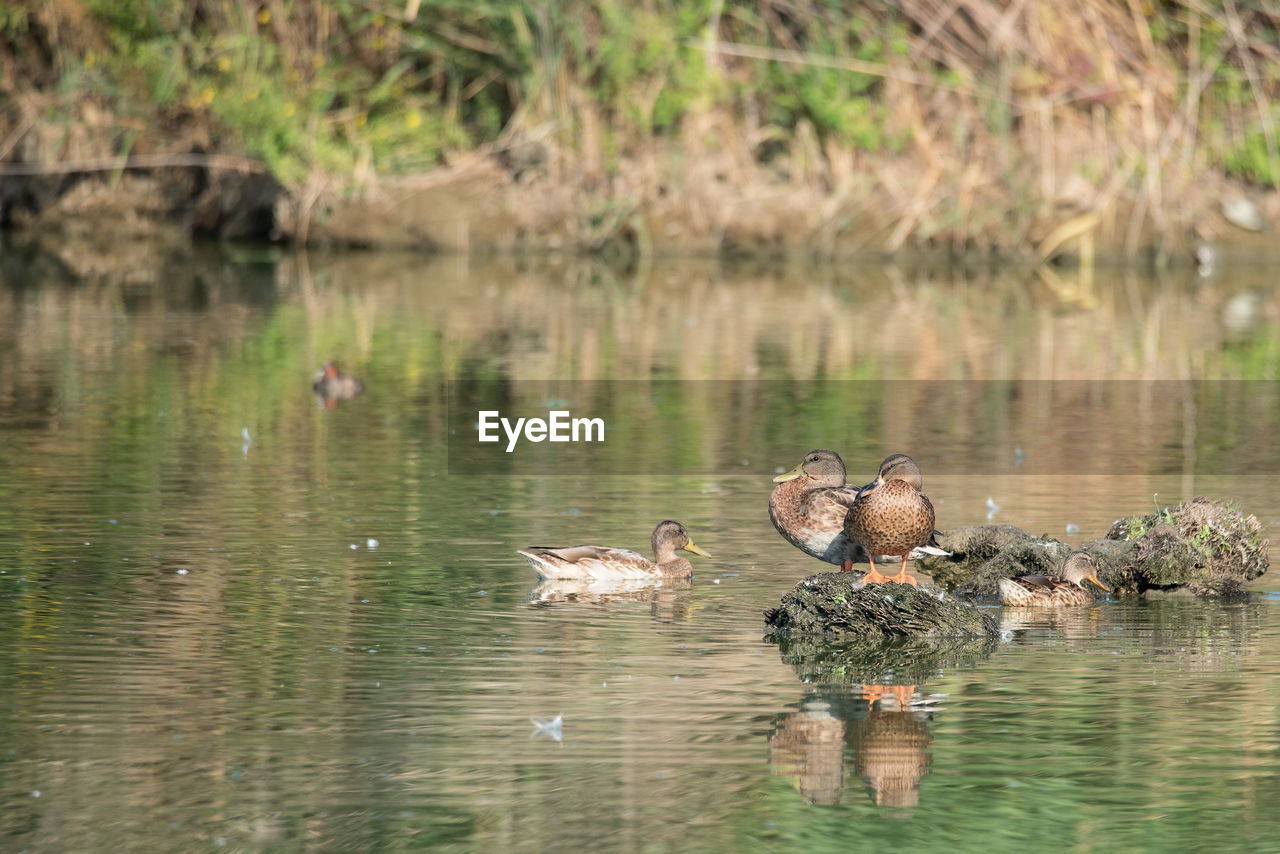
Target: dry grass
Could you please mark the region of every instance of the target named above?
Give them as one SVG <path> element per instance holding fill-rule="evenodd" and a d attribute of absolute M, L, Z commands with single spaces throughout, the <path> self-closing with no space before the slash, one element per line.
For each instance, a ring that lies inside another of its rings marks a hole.
<path fill-rule="evenodd" d="M 301 2 L 294 17 L 275 15 L 255 32 L 279 47 L 286 67 L 310 68 L 327 52 L 377 75 L 403 60 L 422 64 L 404 85 L 453 94 L 439 108 L 450 116 L 499 85 L 510 102 L 501 133 L 416 174 L 390 173 L 364 148 L 345 174 L 314 162 L 305 178 L 289 181 L 283 233 L 297 240 L 455 248 L 525 248 L 647 255 L 660 251 L 805 253 L 834 257 L 909 249 L 1078 257 L 1089 267 L 1098 253 L 1170 257 L 1199 243 L 1244 238 L 1220 214 L 1224 200 L 1249 197 L 1272 222 L 1280 215 L 1280 198 L 1270 186 L 1280 178 L 1273 100 L 1280 92 L 1279 9 L 1238 6 L 1235 0 L 1176 0 L 1150 9 L 1134 0 L 1083 0 L 1068 7 L 1042 0 L 905 0 L 886 9 L 832 8 L 806 0 L 713 4 L 701 36 L 673 48 L 666 65 L 610 71 L 608 50 L 618 51 L 617 9 L 602 0 L 566 6 L 558 22 L 495 6 L 473 16 L 451 7 L 434 10 L 432 41 L 422 42 L 420 10 L 377 9 L 376 39 L 321 2 Z M 132 155 L 167 156 L 218 149 L 217 130 L 200 110 L 167 114 L 168 126 L 136 126 L 97 97 L 82 98 L 55 122 L 59 96 L 22 88 L 18 53 L 5 57 L 5 89 L 16 96 L 0 123 L 0 150 L 31 169 L 67 170 L 69 162 L 118 163 L 122 135 Z M 874 108 L 858 127 L 792 109 L 786 122 L 777 118 L 781 100 L 817 68 L 874 80 L 858 96 Z M 857 14 L 873 16 L 878 33 L 902 32 L 905 46 L 866 58 L 819 47 Z M 63 0 L 33 18 L 44 34 L 98 45 L 79 3 Z M 655 127 L 658 101 L 681 85 L 689 99 L 672 125 Z M 358 139 L 353 108 L 338 105 L 319 119 Z M 213 26 L 246 26 L 226 3 L 200 3 Z M 684 5 L 656 0 L 636 13 L 663 22 Z M 692 56 L 706 68 L 696 84 L 678 83 Z M 500 40 L 511 23 L 523 70 Z"/>

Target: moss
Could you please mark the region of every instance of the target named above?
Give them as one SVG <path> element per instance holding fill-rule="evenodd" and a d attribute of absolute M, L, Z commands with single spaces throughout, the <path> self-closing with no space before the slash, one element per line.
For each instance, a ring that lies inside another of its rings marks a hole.
<path fill-rule="evenodd" d="M 951 637 L 974 638 L 995 636 L 997 630 L 991 618 L 969 606 L 907 585 L 891 584 L 865 586 L 855 573 L 835 572 L 809 576 L 782 598 L 782 604 L 765 612 L 768 633 L 784 632 L 837 638 L 882 639 L 909 637 Z"/>
<path fill-rule="evenodd" d="M 1234 503 L 1198 497 L 1175 508 L 1158 508 L 1154 513 L 1118 520 L 1108 533 L 1107 539 L 1130 541 L 1135 546 L 1131 559 L 1135 571 L 1125 582 L 1137 591 L 1185 587 L 1200 595 L 1219 595 L 1239 592 L 1247 582 L 1262 575 L 1270 567 L 1266 549 L 1268 542 L 1262 535 L 1260 522 L 1253 516 L 1243 514 Z M 1127 533 L 1137 528 L 1145 529 L 1141 538 L 1130 538 Z"/>
<path fill-rule="evenodd" d="M 1068 545 L 1050 537 L 1037 537 L 1022 529 L 1009 525 L 968 526 L 944 532 L 937 539 L 939 546 L 953 553 L 951 557 L 927 558 L 920 565 L 937 581 L 963 597 L 995 594 L 997 578 L 1033 573 L 1049 573 L 1055 571 L 1071 550 Z"/>
<path fill-rule="evenodd" d="M 1100 578 L 1119 592 L 1135 592 L 1185 590 L 1202 597 L 1240 593 L 1248 583 L 1268 569 L 1267 544 L 1257 518 L 1244 515 L 1234 503 L 1200 497 L 1172 509 L 1157 507 L 1152 513 L 1124 518 L 1115 522 L 1105 538 L 1081 546 L 1095 558 Z M 953 553 L 950 558 L 928 558 L 921 567 L 961 597 L 995 595 L 997 578 L 1039 573 L 1056 574 L 1070 547 L 1052 538 L 1036 536 L 1010 525 L 965 527 L 940 534 L 938 544 Z"/>

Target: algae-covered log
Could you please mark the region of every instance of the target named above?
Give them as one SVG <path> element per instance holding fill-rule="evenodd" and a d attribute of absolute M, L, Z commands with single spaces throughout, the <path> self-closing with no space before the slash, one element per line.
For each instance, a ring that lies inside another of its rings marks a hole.
<path fill-rule="evenodd" d="M 1264 573 L 1268 567 L 1267 541 L 1261 537 L 1261 526 L 1254 516 L 1246 516 L 1229 503 L 1199 497 L 1174 509 L 1165 508 L 1144 516 L 1129 517 L 1115 522 L 1105 538 L 1085 543 L 1082 548 L 1096 559 L 1100 578 L 1119 592 L 1135 592 L 1184 590 L 1199 596 L 1225 595 L 1241 591 L 1246 583 Z M 989 525 L 961 528 L 939 534 L 938 544 L 954 554 L 949 558 L 930 558 L 922 561 L 922 568 L 961 597 L 996 594 L 996 578 L 1040 573 L 1057 574 L 1071 547 L 1048 536 L 1039 537 L 1010 525 Z"/>
<path fill-rule="evenodd" d="M 815 575 L 803 580 L 783 597 L 780 605 L 765 612 L 767 632 L 789 632 L 805 634 L 822 634 L 839 638 L 884 639 L 902 637 L 984 637 L 997 635 L 998 631 L 991 617 L 952 599 L 941 599 L 919 588 L 893 583 L 866 585 L 852 572 L 835 572 Z"/>

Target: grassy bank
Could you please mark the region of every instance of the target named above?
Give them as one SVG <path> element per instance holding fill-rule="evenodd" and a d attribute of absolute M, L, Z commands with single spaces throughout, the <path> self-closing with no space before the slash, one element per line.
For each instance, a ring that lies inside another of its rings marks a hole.
<path fill-rule="evenodd" d="M 54 190 L 5 193 L 5 221 L 22 225 L 50 210 L 89 216 L 111 206 L 66 196 L 80 174 L 106 175 L 106 194 L 155 194 L 150 178 L 203 170 L 197 184 L 234 171 L 268 173 L 285 189 L 272 228 L 282 238 L 457 248 L 800 251 L 827 254 L 912 248 L 1040 253 L 1174 251 L 1201 241 L 1233 242 L 1246 233 L 1223 216 L 1246 198 L 1265 216 L 1280 214 L 1280 158 L 1273 100 L 1280 91 L 1280 10 L 1240 6 L 1233 0 L 1030 2 L 903 0 L 894 3 L 569 0 L 541 3 L 452 0 L 290 2 L 52 0 L 40 5 L 0 2 L 0 31 L 4 31 L 0 157 L 27 182 L 55 176 Z"/>

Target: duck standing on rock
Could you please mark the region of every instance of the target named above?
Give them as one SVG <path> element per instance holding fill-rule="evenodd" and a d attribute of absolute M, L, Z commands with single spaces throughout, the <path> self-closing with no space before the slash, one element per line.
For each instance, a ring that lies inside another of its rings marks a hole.
<path fill-rule="evenodd" d="M 786 540 L 807 554 L 847 570 L 851 569 L 855 561 L 863 559 L 866 555 L 856 541 L 850 539 L 844 532 L 844 519 L 859 490 L 846 485 L 846 470 L 840 455 L 831 450 L 817 449 L 806 454 L 802 462 L 790 471 L 774 478 L 775 486 L 770 496 L 769 513 L 774 526 Z"/>
<path fill-rule="evenodd" d="M 1091 604 L 1095 601 L 1093 594 L 1084 587 L 1083 582 L 1088 581 L 1109 593 L 1111 589 L 1098 579 L 1094 557 L 1082 550 L 1076 550 L 1068 555 L 1063 565 L 1060 575 L 1027 575 L 1013 579 L 1001 578 L 997 581 L 1001 602 L 1005 605 L 1025 607 L 1050 607 Z"/>
<path fill-rule="evenodd" d="M 928 543 L 933 535 L 935 517 L 933 505 L 922 492 L 922 476 L 919 468 L 911 458 L 902 454 L 893 454 L 882 462 L 876 480 L 861 489 L 848 511 L 844 521 L 844 532 L 846 536 L 861 544 L 869 556 L 870 570 L 863 579 L 867 584 L 891 581 L 916 586 L 916 579 L 906 573 L 906 563 L 913 550 Z M 902 556 L 900 570 L 895 576 L 887 577 L 875 570 L 874 555 Z"/>
<path fill-rule="evenodd" d="M 862 488 L 847 485 L 845 464 L 837 452 L 825 449 L 817 449 L 807 453 L 801 463 L 790 471 L 774 478 L 775 486 L 770 496 L 769 515 L 776 529 L 789 542 L 807 554 L 840 567 L 845 571 L 851 570 L 856 562 L 868 560 L 868 554 L 856 540 L 851 539 L 845 530 L 845 518 Z M 932 540 L 911 552 L 911 559 L 918 559 L 927 555 L 945 555 L 949 553 L 933 545 Z"/>
<path fill-rule="evenodd" d="M 677 550 L 684 550 L 706 557 L 711 556 L 694 544 L 684 526 L 673 520 L 663 520 L 653 531 L 651 539 L 655 560 L 651 561 L 639 553 L 626 549 L 593 545 L 582 545 L 570 547 L 534 547 L 517 553 L 528 560 L 540 577 L 550 579 L 614 581 L 648 579 L 657 582 L 670 579 L 689 579 L 693 573 L 693 566 L 685 557 L 675 555 Z"/>

